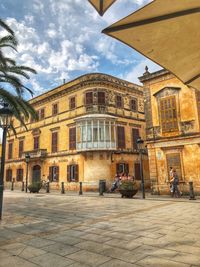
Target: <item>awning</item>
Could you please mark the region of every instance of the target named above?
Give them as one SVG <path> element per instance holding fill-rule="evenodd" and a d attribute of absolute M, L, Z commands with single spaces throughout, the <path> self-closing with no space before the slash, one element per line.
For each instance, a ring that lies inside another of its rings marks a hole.
<path fill-rule="evenodd" d="M 102 17 L 103 15 L 106 11 L 116 0 L 88 0 L 93 6 Z"/>
<path fill-rule="evenodd" d="M 102 32 L 121 41 L 138 51 L 145 56 L 171 72 L 186 84 L 200 90 L 200 0 L 156 0 L 107 28 Z"/>

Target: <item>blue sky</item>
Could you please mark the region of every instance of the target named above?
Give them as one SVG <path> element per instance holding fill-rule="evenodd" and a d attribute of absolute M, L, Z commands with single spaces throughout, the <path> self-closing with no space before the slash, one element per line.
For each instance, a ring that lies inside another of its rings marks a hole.
<path fill-rule="evenodd" d="M 32 67 L 37 70 L 38 74 L 31 76 L 31 81 L 25 84 L 34 91 L 36 96 L 61 84 L 64 78 L 66 82 L 86 73 L 99 72 L 109 74 L 132 82 L 139 83 L 137 77 L 143 74 L 145 66 L 148 65 L 150 72 L 160 69 L 157 65 L 145 58 L 137 52 L 116 40 L 101 33 L 102 30 L 118 20 L 128 15 L 149 2 L 151 0 L 117 0 L 105 14 L 101 18 L 87 0 L 1 0 L 0 5 L 0 17 L 6 21 L 12 28 L 15 32 L 19 42 L 18 53 L 11 53 L 11 51 L 7 51 L 8 56 L 14 57 L 18 63 Z"/>

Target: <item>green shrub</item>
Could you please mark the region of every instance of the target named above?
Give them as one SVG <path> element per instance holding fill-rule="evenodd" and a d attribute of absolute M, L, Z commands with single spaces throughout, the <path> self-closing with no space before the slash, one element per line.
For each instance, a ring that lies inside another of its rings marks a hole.
<path fill-rule="evenodd" d="M 138 190 L 138 187 L 136 182 L 134 181 L 128 180 L 124 180 L 122 181 L 121 182 L 121 183 L 119 187 L 120 190 L 125 190 L 129 191 L 134 190 Z"/>
<path fill-rule="evenodd" d="M 35 182 L 31 184 L 28 186 L 28 188 L 31 194 L 32 191 L 32 193 L 36 193 L 37 191 L 37 194 L 40 190 L 42 186 L 42 182 Z"/>

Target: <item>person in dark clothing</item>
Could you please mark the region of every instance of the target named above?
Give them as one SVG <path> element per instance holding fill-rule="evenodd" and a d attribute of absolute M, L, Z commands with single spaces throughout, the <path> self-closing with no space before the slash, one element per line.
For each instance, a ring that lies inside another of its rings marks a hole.
<path fill-rule="evenodd" d="M 179 183 L 179 179 L 175 169 L 173 171 L 173 176 L 171 180 L 172 186 L 173 184 L 173 188 L 172 197 L 176 196 L 174 197 L 180 197 L 181 195 L 178 187 Z"/>

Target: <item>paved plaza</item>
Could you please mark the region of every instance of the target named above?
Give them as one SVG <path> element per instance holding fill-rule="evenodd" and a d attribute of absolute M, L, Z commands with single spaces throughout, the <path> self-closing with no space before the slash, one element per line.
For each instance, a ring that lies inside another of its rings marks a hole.
<path fill-rule="evenodd" d="M 75 194 L 27 194 L 23 192 L 4 191 L 4 208 L 3 219 L 0 225 L 0 267 L 34 267 L 38 266 L 51 267 L 85 267 L 89 266 L 114 267 L 141 267 L 145 266 L 156 267 L 191 267 L 200 266 L 200 200 L 190 201 L 188 199 L 150 198 L 143 200 L 138 196 L 134 199 L 121 199 L 118 194 L 110 196 L 106 195 L 101 197 L 96 194 L 79 196 Z"/>

